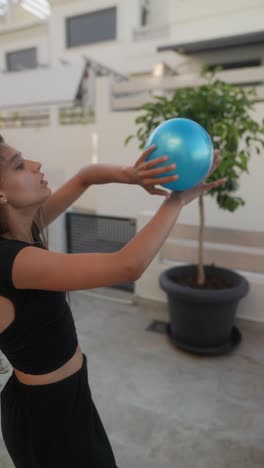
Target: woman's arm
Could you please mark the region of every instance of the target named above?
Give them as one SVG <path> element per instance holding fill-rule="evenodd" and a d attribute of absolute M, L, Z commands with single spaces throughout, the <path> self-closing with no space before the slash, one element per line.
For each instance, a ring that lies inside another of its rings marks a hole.
<path fill-rule="evenodd" d="M 157 179 L 153 179 L 153 175 L 157 174 L 161 174 L 168 170 L 172 166 L 167 166 L 162 168 L 154 169 L 155 165 L 167 159 L 165 156 L 154 161 L 146 162 L 144 161 L 147 156 L 154 148 L 153 146 L 144 152 L 134 166 L 118 166 L 102 164 L 97 164 L 85 167 L 76 174 L 55 191 L 38 211 L 35 216 L 35 221 L 39 224 L 40 222 L 43 228 L 52 222 L 70 206 L 93 184 L 103 184 L 113 182 L 141 185 L 150 193 L 168 196 L 168 192 L 153 188 L 153 184 L 158 183 Z M 175 177 L 164 177 L 163 182 L 175 180 Z"/>
<path fill-rule="evenodd" d="M 174 175 L 164 176 L 164 174 L 170 172 L 176 168 L 176 164 L 172 164 L 157 168 L 157 165 L 168 160 L 168 155 L 163 156 L 150 161 L 146 161 L 147 156 L 157 147 L 153 145 L 144 151 L 133 166 L 123 166 L 103 164 L 95 164 L 82 168 L 79 172 L 84 187 L 87 188 L 92 185 L 112 183 L 118 183 L 138 185 L 144 188 L 149 193 L 156 195 L 161 195 L 168 196 L 168 191 L 156 188 L 155 185 L 172 182 L 176 180 L 179 177 Z"/>
<path fill-rule="evenodd" d="M 202 193 L 225 183 L 225 178 L 207 184 L 203 183 L 192 189 L 182 192 L 172 192 L 169 198 L 165 200 L 160 208 L 150 221 L 118 252 L 108 253 L 62 254 L 31 246 L 25 243 L 18 245 L 18 250 L 13 252 L 13 265 L 11 275 L 9 269 L 7 273 L 11 285 L 18 289 L 38 289 L 60 291 L 76 290 L 107 286 L 127 281 L 134 281 L 142 275 L 161 247 L 178 217 L 182 207 L 201 195 Z M 214 169 L 220 164 L 221 158 L 215 158 Z"/>
<path fill-rule="evenodd" d="M 169 198 L 165 200 L 155 215 L 139 233 L 122 248 L 122 253 L 129 259 L 134 261 L 134 269 L 138 278 L 147 268 L 163 244 L 175 223 L 183 207 L 202 195 L 204 192 L 225 184 L 227 179 L 223 178 L 216 181 L 206 184 L 205 181 L 191 189 L 180 192 L 171 192 Z M 217 150 L 214 151 L 214 162 L 209 175 L 213 173 L 220 164 L 222 160 Z"/>

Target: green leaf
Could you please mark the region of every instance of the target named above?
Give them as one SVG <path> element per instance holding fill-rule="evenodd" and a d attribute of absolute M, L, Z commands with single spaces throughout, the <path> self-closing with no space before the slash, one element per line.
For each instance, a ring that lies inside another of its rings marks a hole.
<path fill-rule="evenodd" d="M 125 140 L 124 144 L 127 145 L 129 145 L 127 144 L 131 141 L 130 140 L 134 138 L 134 135 L 129 135 Z"/>

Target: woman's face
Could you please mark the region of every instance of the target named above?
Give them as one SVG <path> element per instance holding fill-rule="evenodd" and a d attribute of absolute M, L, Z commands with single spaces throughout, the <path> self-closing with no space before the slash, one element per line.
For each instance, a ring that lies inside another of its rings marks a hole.
<path fill-rule="evenodd" d="M 41 163 L 24 158 L 22 154 L 18 151 L 5 143 L 0 143 L 0 154 L 4 159 L 1 163 L 1 175 L 0 194 L 3 193 L 9 204 L 16 208 L 24 208 L 32 206 L 39 206 L 50 197 L 51 192 L 47 182 L 40 183 L 43 175 L 40 171 Z"/>

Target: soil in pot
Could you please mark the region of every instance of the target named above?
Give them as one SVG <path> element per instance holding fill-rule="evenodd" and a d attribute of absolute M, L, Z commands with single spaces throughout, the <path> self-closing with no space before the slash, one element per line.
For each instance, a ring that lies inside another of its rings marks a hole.
<path fill-rule="evenodd" d="M 234 287 L 234 283 L 225 279 L 226 278 L 216 277 L 215 276 L 208 274 L 206 275 L 205 284 L 200 286 L 197 282 L 197 275 L 195 274 L 192 275 L 188 274 L 190 275 L 186 275 L 179 277 L 175 278 L 171 277 L 171 280 L 180 285 L 183 286 L 199 289 L 220 290 Z"/>

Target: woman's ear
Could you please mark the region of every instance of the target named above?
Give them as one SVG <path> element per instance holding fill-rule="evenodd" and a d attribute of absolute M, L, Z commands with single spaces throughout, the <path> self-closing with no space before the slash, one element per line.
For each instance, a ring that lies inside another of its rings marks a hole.
<path fill-rule="evenodd" d="M 0 202 L 1 204 L 5 204 L 7 201 L 6 197 L 5 196 L 5 195 L 0 193 Z"/>

